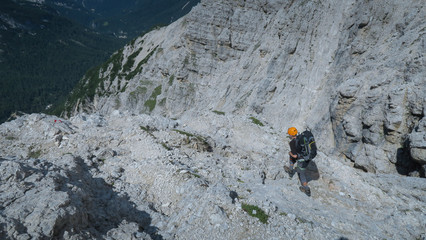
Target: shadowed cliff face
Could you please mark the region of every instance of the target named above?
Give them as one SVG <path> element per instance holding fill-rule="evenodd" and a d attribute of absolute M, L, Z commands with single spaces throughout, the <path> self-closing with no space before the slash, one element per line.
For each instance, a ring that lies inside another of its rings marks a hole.
<path fill-rule="evenodd" d="M 359 168 L 372 172 L 394 173 L 399 172 L 405 174 L 418 170 L 424 163 L 425 141 L 418 136 L 416 145 L 411 144 L 409 134 L 416 130 L 421 137 L 425 132 L 418 128 L 420 120 L 424 118 L 425 92 L 424 52 L 425 10 L 421 1 L 329 1 L 203 1 L 186 16 L 168 27 L 154 31 L 137 39 L 115 54 L 111 60 L 83 79 L 81 84 L 74 92 L 74 98 L 68 102 L 68 114 L 85 111 L 89 112 L 110 113 L 115 110 L 154 114 L 177 118 L 215 111 L 244 116 L 253 116 L 266 122 L 279 131 L 284 131 L 292 125 L 300 129 L 309 128 L 316 134 L 321 150 L 327 153 L 341 153 Z M 410 155 L 414 148 L 415 156 Z"/>

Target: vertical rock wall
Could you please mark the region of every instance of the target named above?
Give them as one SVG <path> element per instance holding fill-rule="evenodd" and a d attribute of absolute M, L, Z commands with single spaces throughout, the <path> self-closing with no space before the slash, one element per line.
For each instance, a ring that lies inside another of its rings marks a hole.
<path fill-rule="evenodd" d="M 245 116 L 255 116 L 281 132 L 293 125 L 300 129 L 311 128 L 316 136 L 321 151 L 328 153 L 342 153 L 358 167 L 367 171 L 407 173 L 418 168 L 418 164 L 411 160 L 409 135 L 424 116 L 425 90 L 424 51 L 425 9 L 421 1 L 241 1 L 223 1 L 202 1 L 185 17 L 165 28 L 154 31 L 136 40 L 119 52 L 122 58 L 101 69 L 99 75 L 112 83 L 98 88 L 95 100 L 79 108 L 106 113 L 116 109 L 138 113 L 158 114 L 174 118 L 196 115 L 206 111 L 216 111 Z M 418 149 L 425 149 L 423 140 L 419 145 Z"/>

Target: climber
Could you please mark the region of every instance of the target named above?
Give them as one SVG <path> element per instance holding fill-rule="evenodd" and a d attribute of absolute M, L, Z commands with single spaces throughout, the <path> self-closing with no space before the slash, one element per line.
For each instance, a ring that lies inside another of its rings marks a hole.
<path fill-rule="evenodd" d="M 302 147 L 298 144 L 297 143 L 297 129 L 294 127 L 290 127 L 288 130 L 288 135 L 291 140 L 289 143 L 290 147 L 289 158 L 289 166 L 284 166 L 285 171 L 289 174 L 290 178 L 292 178 L 296 171 L 298 174 L 298 176 L 301 184 L 302 185 L 298 188 L 308 196 L 312 195 L 311 194 L 310 189 L 308 186 L 308 184 L 305 171 L 307 166 L 309 162 L 304 160 L 300 154 L 302 149 Z M 294 166 L 296 164 L 297 161 L 297 163 L 296 170 Z"/>

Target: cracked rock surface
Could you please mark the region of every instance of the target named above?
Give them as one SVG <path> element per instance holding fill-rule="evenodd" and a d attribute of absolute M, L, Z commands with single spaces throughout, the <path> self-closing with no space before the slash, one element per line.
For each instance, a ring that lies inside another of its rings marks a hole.
<path fill-rule="evenodd" d="M 56 117 L 37 114 L 25 115 L 13 121 L 0 125 L 1 160 L 0 185 L 2 207 L 0 213 L 1 239 L 41 239 L 45 238 L 88 239 L 257 239 L 266 237 L 270 239 L 297 238 L 337 239 L 341 237 L 371 239 L 395 238 L 399 239 L 424 238 L 426 190 L 425 178 L 408 177 L 391 174 L 372 174 L 352 168 L 352 163 L 320 152 L 308 169 L 313 197 L 308 197 L 298 189 L 299 183 L 295 175 L 291 180 L 282 167 L 287 163 L 288 146 L 282 136 L 269 126 L 258 126 L 249 119 L 238 116 L 224 116 L 209 112 L 189 122 L 145 115 L 132 116 L 118 111 L 110 116 L 95 115 L 79 115 L 55 123 Z M 268 216 L 267 223 L 262 223 L 242 209 L 243 204 L 256 206 Z M 199 139 L 208 139 L 209 148 L 198 148 Z M 64 140 L 57 144 L 57 135 L 62 135 Z M 206 131 L 199 131 L 214 121 Z M 251 139 L 245 137 L 250 132 Z"/>
<path fill-rule="evenodd" d="M 406 1 L 387 0 L 383 1 L 295 1 L 281 0 L 267 1 L 225 0 L 207 1 L 198 4 L 189 14 L 168 26 L 148 33 L 132 42 L 116 53 L 105 66 L 98 70 L 97 78 L 85 77 L 82 83 L 98 86 L 93 97 L 87 97 L 68 103 L 67 113 L 71 115 L 80 112 L 95 112 L 108 115 L 117 110 L 137 114 L 144 113 L 177 118 L 190 118 L 204 111 L 215 111 L 229 114 L 250 115 L 282 131 L 293 125 L 299 129 L 310 128 L 322 143 L 324 152 L 343 154 L 359 168 L 369 172 L 424 176 L 424 147 L 413 147 L 425 144 L 425 132 L 419 125 L 425 115 L 425 25 L 426 11 L 423 2 L 414 0 Z M 415 143 L 410 149 L 409 134 Z"/>
<path fill-rule="evenodd" d="M 23 115 L 0 126 L 0 239 L 320 239 L 425 239 L 426 182 L 425 59 L 425 7 L 422 0 L 353 1 L 327 0 L 300 1 L 286 0 L 202 0 L 189 14 L 166 27 L 156 29 L 136 39 L 114 54 L 107 62 L 84 77 L 65 106 L 64 118 L 40 114 Z M 290 178 L 283 168 L 288 162 L 287 129 L 293 126 L 301 131 L 309 127 L 315 136 L 318 154 L 307 170 L 312 196 L 308 197 L 300 191 L 297 176 Z"/>

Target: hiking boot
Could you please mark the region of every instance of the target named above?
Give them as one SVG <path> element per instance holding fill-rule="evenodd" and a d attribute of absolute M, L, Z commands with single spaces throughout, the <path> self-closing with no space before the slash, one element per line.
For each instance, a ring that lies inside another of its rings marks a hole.
<path fill-rule="evenodd" d="M 308 196 L 310 197 L 311 196 L 311 192 L 309 187 L 307 186 L 301 186 L 298 188 Z"/>
<path fill-rule="evenodd" d="M 294 176 L 295 172 L 295 170 L 294 169 L 290 169 L 290 167 L 286 166 L 284 166 L 285 171 L 288 173 L 290 178 L 292 178 Z"/>

